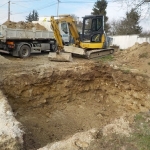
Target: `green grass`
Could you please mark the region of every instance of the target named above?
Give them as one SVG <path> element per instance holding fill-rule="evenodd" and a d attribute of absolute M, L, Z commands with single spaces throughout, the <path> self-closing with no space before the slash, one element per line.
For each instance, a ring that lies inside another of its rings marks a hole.
<path fill-rule="evenodd" d="M 136 121 L 134 122 L 139 122 L 143 121 L 144 118 L 143 117 L 141 113 L 140 113 L 136 115 L 134 119 Z"/>
<path fill-rule="evenodd" d="M 125 74 L 129 74 L 130 72 L 130 70 L 128 69 L 124 70 L 121 71 Z"/>
<path fill-rule="evenodd" d="M 146 118 L 148 117 L 144 116 L 144 113 L 140 113 L 136 115 L 134 121 L 135 119 L 134 131 L 132 136 L 132 140 L 135 141 L 136 144 L 139 149 L 140 150 L 150 150 L 150 121 L 146 121 Z"/>
<path fill-rule="evenodd" d="M 100 58 L 100 60 L 104 62 L 109 61 L 113 61 L 114 57 L 111 55 L 107 55 Z"/>
<path fill-rule="evenodd" d="M 148 126 L 146 127 L 141 128 L 137 126 L 138 128 L 138 129 L 132 136 L 132 141 L 136 141 L 135 142 L 137 146 L 138 148 L 139 146 L 139 150 L 150 150 L 150 134 L 149 130 L 150 130 Z"/>
<path fill-rule="evenodd" d="M 93 150 L 99 150 L 97 149 L 104 150 L 121 150 L 124 146 L 125 150 L 150 150 L 150 120 L 147 120 L 147 118 L 150 118 L 150 113 L 139 113 L 134 117 L 134 121 L 130 126 L 132 130 L 132 131 L 129 137 L 123 136 L 125 135 L 117 134 L 113 133 L 105 137 L 106 136 L 102 136 L 99 140 L 98 142 L 99 144 L 96 149 Z"/>

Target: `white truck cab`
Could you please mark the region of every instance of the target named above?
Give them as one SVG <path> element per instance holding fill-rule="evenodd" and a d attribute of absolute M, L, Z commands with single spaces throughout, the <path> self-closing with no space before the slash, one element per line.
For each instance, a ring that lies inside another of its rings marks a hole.
<path fill-rule="evenodd" d="M 65 22 L 61 22 L 59 25 L 60 32 L 64 43 L 67 45 L 69 44 L 70 40 L 70 34 L 68 24 Z M 37 21 L 32 21 L 32 23 L 38 23 L 43 26 L 49 31 L 52 31 L 51 26 L 50 20 L 50 16 L 48 17 L 39 17 L 39 20 Z"/>

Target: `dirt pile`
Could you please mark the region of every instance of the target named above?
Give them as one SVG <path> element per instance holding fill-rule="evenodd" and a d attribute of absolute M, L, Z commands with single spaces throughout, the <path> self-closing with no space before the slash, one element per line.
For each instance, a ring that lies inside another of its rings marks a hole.
<path fill-rule="evenodd" d="M 90 145 L 90 142 L 91 144 L 93 140 L 94 141 L 98 133 L 99 132 L 95 129 L 92 129 L 86 132 L 77 133 L 68 139 L 61 141 L 49 144 L 46 146 L 42 148 L 38 149 L 39 150 L 59 150 L 57 149 L 62 150 L 73 150 L 88 149 Z"/>
<path fill-rule="evenodd" d="M 11 63 L 11 61 L 4 57 L 0 55 L 0 64 L 5 64 L 8 63 L 6 64 Z"/>
<path fill-rule="evenodd" d="M 33 24 L 32 22 L 25 22 L 21 21 L 19 22 L 7 21 L 4 23 L 2 24 L 7 26 L 7 28 L 12 28 L 17 29 L 15 28 L 22 29 L 28 29 L 31 30 L 34 26 L 36 29 L 37 30 L 48 30 L 46 28 L 38 23 Z"/>
<path fill-rule="evenodd" d="M 103 129 L 103 135 L 106 136 L 113 133 L 122 134 L 123 135 L 130 136 L 131 130 L 130 126 L 128 125 L 130 125 L 129 121 L 127 121 L 122 117 L 124 116 L 120 117 L 119 119 L 115 119 L 111 124 L 106 125 Z"/>
<path fill-rule="evenodd" d="M 149 61 L 150 55 L 150 44 L 146 42 L 141 44 L 137 43 L 133 46 L 127 49 L 122 51 L 118 51 L 115 55 L 116 62 L 115 60 L 116 65 L 121 66 L 119 67 L 123 67 L 127 69 L 131 69 L 132 71 L 132 69 L 143 74 L 143 73 L 149 75 L 150 73 L 150 68 L 149 70 L 150 64 L 150 59 Z"/>

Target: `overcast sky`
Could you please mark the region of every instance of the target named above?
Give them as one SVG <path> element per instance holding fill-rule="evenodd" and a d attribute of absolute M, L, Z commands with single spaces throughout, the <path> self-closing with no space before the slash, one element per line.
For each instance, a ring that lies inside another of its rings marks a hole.
<path fill-rule="evenodd" d="M 10 17 L 11 21 L 17 21 L 15 22 L 21 21 L 25 21 L 25 18 L 33 9 L 38 11 L 40 17 L 45 16 L 56 16 L 58 12 L 58 14 L 74 14 L 80 18 L 86 15 L 90 15 L 92 11 L 92 9 L 96 0 L 59 0 L 59 8 L 58 5 L 58 0 L 11 0 L 10 3 L 10 9 L 11 15 Z M 107 0 L 108 4 L 107 9 L 107 16 L 109 17 L 109 21 L 114 20 L 121 19 L 126 16 L 125 15 L 125 11 L 126 12 L 130 10 L 132 6 L 134 6 L 138 4 L 143 0 L 137 0 Z M 142 12 L 142 17 L 140 23 L 144 29 L 149 30 L 150 18 L 150 10 L 149 12 L 147 11 L 150 4 L 148 3 L 147 3 L 141 7 L 139 7 Z M 7 20 L 8 16 L 8 1 L 10 0 L 0 0 L 0 24 L 4 23 Z"/>

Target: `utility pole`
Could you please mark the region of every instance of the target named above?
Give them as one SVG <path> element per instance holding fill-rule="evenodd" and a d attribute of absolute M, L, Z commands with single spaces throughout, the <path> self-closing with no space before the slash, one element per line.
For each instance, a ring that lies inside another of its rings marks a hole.
<path fill-rule="evenodd" d="M 58 0 L 57 11 L 57 18 L 58 16 L 59 4 L 60 1 Z"/>
<path fill-rule="evenodd" d="M 10 21 L 10 1 L 8 1 L 8 21 Z"/>

